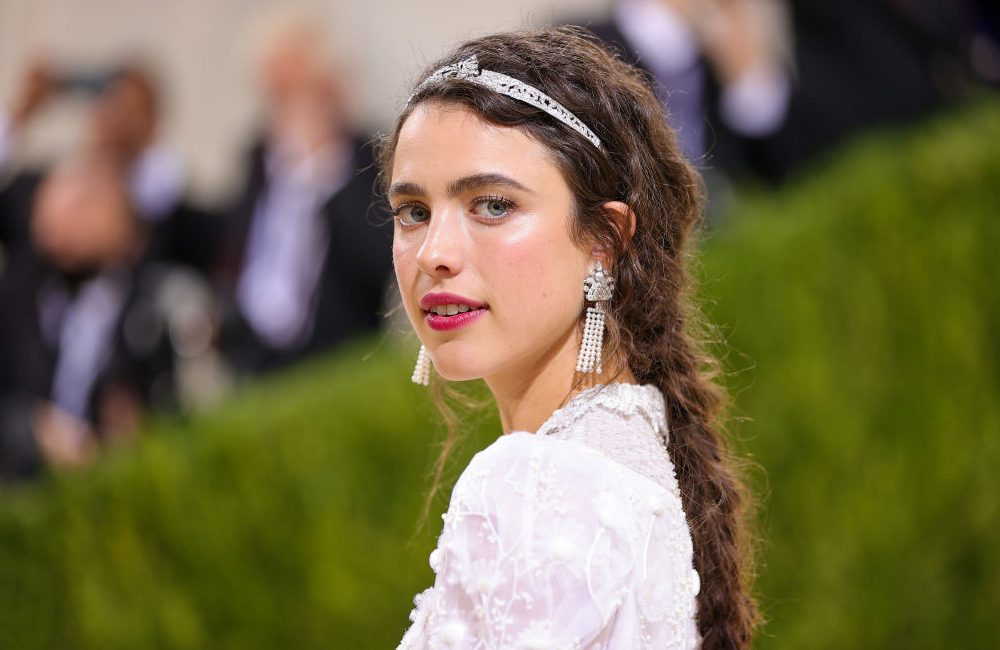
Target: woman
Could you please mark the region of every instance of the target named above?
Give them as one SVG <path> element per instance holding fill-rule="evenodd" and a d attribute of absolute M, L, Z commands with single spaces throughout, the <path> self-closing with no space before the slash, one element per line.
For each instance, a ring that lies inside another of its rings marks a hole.
<path fill-rule="evenodd" d="M 727 451 L 714 423 L 723 398 L 704 373 L 710 365 L 689 336 L 691 309 L 687 303 L 686 242 L 700 214 L 700 181 L 681 155 L 645 77 L 581 34 L 565 28 L 490 36 L 468 42 L 434 66 L 417 87 L 381 151 L 383 181 L 395 220 L 393 258 L 405 309 L 422 343 L 413 380 L 427 384 L 431 366 L 446 380 L 484 379 L 496 400 L 505 434 L 473 459 L 454 488 L 439 543 L 430 560 L 438 579 L 418 598 L 402 648 L 743 648 L 749 645 L 755 615 L 745 576 L 741 487 L 727 468 Z"/>

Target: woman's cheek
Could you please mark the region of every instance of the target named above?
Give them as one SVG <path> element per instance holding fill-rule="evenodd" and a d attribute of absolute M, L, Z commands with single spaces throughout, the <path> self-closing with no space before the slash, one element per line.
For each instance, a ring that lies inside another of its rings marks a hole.
<path fill-rule="evenodd" d="M 401 288 L 403 284 L 403 278 L 413 276 L 415 260 L 414 251 L 411 243 L 406 241 L 397 234 L 394 240 L 392 248 L 393 263 L 397 278 Z"/>
<path fill-rule="evenodd" d="M 541 279 L 541 275 L 552 260 L 553 255 L 558 256 L 559 242 L 552 234 L 546 222 L 546 215 L 538 214 L 521 215 L 516 224 L 504 231 L 504 235 L 489 243 L 485 252 L 509 274 L 517 276 L 520 280 L 536 278 Z"/>
<path fill-rule="evenodd" d="M 393 244 L 393 262 L 397 284 L 404 306 L 411 319 L 416 317 L 411 308 L 419 298 L 412 295 L 416 290 L 417 264 L 415 247 L 409 242 L 395 240 Z"/>
<path fill-rule="evenodd" d="M 522 320 L 537 325 L 546 320 L 554 290 L 552 273 L 561 263 L 557 244 L 545 238 L 513 238 L 493 248 L 483 258 L 483 269 L 494 269 L 489 281 L 491 294 L 498 298 L 502 297 L 504 305 Z"/>

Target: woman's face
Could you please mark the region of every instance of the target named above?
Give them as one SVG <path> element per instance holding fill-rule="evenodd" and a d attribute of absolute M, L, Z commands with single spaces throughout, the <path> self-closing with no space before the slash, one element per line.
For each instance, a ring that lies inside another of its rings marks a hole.
<path fill-rule="evenodd" d="M 575 243 L 570 234 L 573 205 L 572 194 L 545 147 L 516 128 L 488 124 L 462 105 L 427 102 L 418 105 L 402 125 L 394 155 L 388 199 L 395 214 L 393 254 L 395 269 L 406 312 L 440 374 L 451 381 L 507 376 L 529 380 L 561 356 L 568 356 L 570 373 L 577 344 L 577 323 L 583 307 L 582 281 L 593 264 L 590 248 Z"/>

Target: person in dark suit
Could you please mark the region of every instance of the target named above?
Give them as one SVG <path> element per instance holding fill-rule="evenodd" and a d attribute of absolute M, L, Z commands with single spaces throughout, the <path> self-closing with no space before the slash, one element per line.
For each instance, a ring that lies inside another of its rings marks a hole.
<path fill-rule="evenodd" d="M 751 170 L 770 182 L 781 182 L 803 166 L 855 134 L 877 126 L 903 123 L 928 114 L 953 98 L 936 77 L 934 60 L 951 48 L 940 35 L 923 28 L 913 21 L 915 7 L 922 3 L 899 3 L 865 0 L 846 0 L 832 4 L 815 0 L 800 0 L 788 4 L 794 40 L 792 54 L 795 76 L 784 117 L 774 128 L 758 134 L 744 134 L 722 127 L 719 139 L 719 157 L 735 172 Z M 957 20 L 959 9 L 940 7 L 944 22 Z M 944 56 L 957 58 L 957 51 Z"/>
<path fill-rule="evenodd" d="M 49 64 L 39 62 L 29 67 L 9 111 L 0 111 L 0 314 L 0 476 L 32 476 L 46 463 L 75 463 L 92 456 L 101 440 L 131 433 L 139 416 L 149 409 L 175 409 L 177 383 L 174 378 L 175 345 L 186 346 L 193 338 L 212 339 L 196 328 L 176 326 L 191 310 L 171 318 L 165 310 L 168 283 L 177 286 L 176 264 L 207 270 L 215 251 L 214 222 L 203 218 L 184 198 L 180 163 L 156 138 L 160 112 L 159 90 L 151 73 L 133 63 L 95 75 L 60 73 Z M 82 157 L 46 170 L 23 169 L 18 166 L 17 139 L 45 105 L 71 93 L 83 93 L 91 103 Z M 107 268 L 104 255 L 79 253 L 110 232 L 128 233 L 128 245 Z M 76 195 L 76 205 L 65 205 L 66 197 Z M 43 228 L 43 224 L 61 222 L 60 228 Z M 92 179 L 92 188 L 78 179 Z"/>
<path fill-rule="evenodd" d="M 0 367 L 0 478 L 30 477 L 45 465 L 71 465 L 89 461 L 103 442 L 130 437 L 147 408 L 169 409 L 173 402 L 173 356 L 167 322 L 157 294 L 165 274 L 143 256 L 149 240 L 149 225 L 133 215 L 126 182 L 115 163 L 97 154 L 64 162 L 48 173 L 35 192 L 28 228 L 31 248 L 13 257 L 0 282 Z"/>
<path fill-rule="evenodd" d="M 314 26 L 301 21 L 287 21 L 275 27 L 263 47 L 258 63 L 258 77 L 266 107 L 263 139 L 250 153 L 245 191 L 231 214 L 215 275 L 225 309 L 219 347 L 238 375 L 247 375 L 282 367 L 379 327 L 380 311 L 391 273 L 389 217 L 373 207 L 376 170 L 370 149 L 345 124 L 341 87 L 323 47 L 324 39 Z"/>
<path fill-rule="evenodd" d="M 716 131 L 721 127 L 748 137 L 756 137 L 773 131 L 783 120 L 789 92 L 789 71 L 781 56 L 781 31 L 774 23 L 780 7 L 776 2 L 750 3 L 742 0 L 701 2 L 689 0 L 621 0 L 615 4 L 610 21 L 586 25 L 592 32 L 630 62 L 647 72 L 664 107 L 669 121 L 687 158 L 705 172 L 716 168 Z"/>
<path fill-rule="evenodd" d="M 989 73 L 975 73 L 963 51 L 979 18 L 987 13 L 978 3 L 898 3 L 855 0 L 833 3 L 816 0 L 753 2 L 746 0 L 619 0 L 611 22 L 589 25 L 590 29 L 655 78 L 686 155 L 706 171 L 723 169 L 730 177 L 752 176 L 776 184 L 850 136 L 868 128 L 917 118 L 962 95 L 962 89 L 988 80 Z M 775 47 L 777 41 L 787 41 L 786 47 Z"/>

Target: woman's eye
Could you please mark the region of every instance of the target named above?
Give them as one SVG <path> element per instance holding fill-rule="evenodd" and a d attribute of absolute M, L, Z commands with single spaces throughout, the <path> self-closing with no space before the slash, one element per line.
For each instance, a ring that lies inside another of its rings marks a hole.
<path fill-rule="evenodd" d="M 476 211 L 486 218 L 497 219 L 507 216 L 510 211 L 513 207 L 513 203 L 509 200 L 498 197 L 486 197 L 478 201 L 476 207 Z"/>
<path fill-rule="evenodd" d="M 430 212 L 426 207 L 415 204 L 410 204 L 401 206 L 395 210 L 395 215 L 402 225 L 413 225 L 427 220 L 430 216 Z"/>
<path fill-rule="evenodd" d="M 487 212 L 492 216 L 501 216 L 506 213 L 508 207 L 505 202 L 497 200 L 492 200 L 486 203 Z"/>

